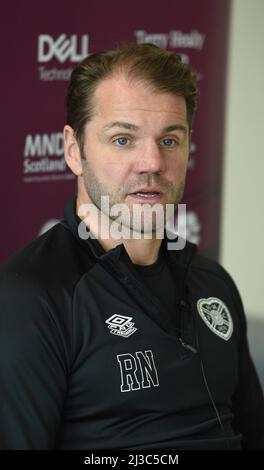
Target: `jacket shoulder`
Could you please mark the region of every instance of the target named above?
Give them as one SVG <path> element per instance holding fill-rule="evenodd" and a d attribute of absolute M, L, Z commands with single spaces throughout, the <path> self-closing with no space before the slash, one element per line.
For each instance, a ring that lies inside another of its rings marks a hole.
<path fill-rule="evenodd" d="M 78 242 L 72 233 L 63 224 L 59 223 L 37 238 L 14 255 L 1 266 L 0 271 L 0 283 L 13 282 L 16 284 L 17 280 L 25 285 L 28 283 L 35 287 L 44 288 L 58 284 L 74 284 L 92 264 L 92 260 L 87 249 L 87 255 L 79 246 Z"/>
<path fill-rule="evenodd" d="M 228 272 L 221 264 L 216 261 L 199 254 L 196 254 L 193 259 L 191 265 L 192 269 L 198 272 L 202 272 L 210 274 L 213 276 L 218 277 L 225 281 L 225 282 L 234 284 L 234 282 L 231 276 Z"/>
<path fill-rule="evenodd" d="M 28 245 L 7 261 L 0 269 L 0 301 L 1 309 L 0 320 L 9 316 L 15 322 L 25 322 L 29 324 L 41 318 L 54 324 L 69 340 L 72 321 L 72 298 L 79 281 L 93 263 L 88 249 L 86 254 L 84 249 L 80 246 L 76 238 L 63 224 L 59 223 Z"/>
<path fill-rule="evenodd" d="M 239 291 L 235 282 L 232 277 L 229 273 L 221 264 L 214 260 L 208 258 L 197 253 L 193 258 L 191 265 L 191 272 L 205 282 L 214 286 L 219 285 L 224 286 L 227 296 L 231 296 L 236 305 L 237 309 L 240 313 L 240 319 L 245 328 L 245 316 L 244 309 L 241 297 Z"/>

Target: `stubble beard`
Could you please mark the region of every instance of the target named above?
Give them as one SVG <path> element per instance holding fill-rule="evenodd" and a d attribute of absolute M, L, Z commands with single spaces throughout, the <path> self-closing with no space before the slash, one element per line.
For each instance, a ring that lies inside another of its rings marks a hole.
<path fill-rule="evenodd" d="M 115 222 L 118 218 L 118 223 L 123 225 L 130 230 L 139 233 L 144 234 L 149 233 L 153 235 L 159 230 L 164 230 L 167 219 L 166 204 L 174 205 L 174 211 L 175 211 L 183 196 L 185 184 L 185 176 L 176 188 L 169 182 L 163 180 L 162 176 L 152 173 L 146 173 L 139 175 L 136 180 L 128 182 L 117 189 L 108 192 L 103 186 L 92 169 L 86 157 L 82 157 L 83 181 L 86 192 L 91 201 L 95 207 L 110 219 L 110 223 Z M 152 217 L 144 217 L 144 211 L 141 203 L 137 204 L 138 208 L 142 211 L 142 216 L 138 217 L 125 201 L 128 194 L 139 188 L 141 186 L 158 186 L 167 196 L 167 201 L 164 208 L 164 204 L 156 204 L 157 208 L 157 212 L 152 214 Z M 125 204 L 128 210 L 120 216 L 115 216 L 111 215 L 111 210 L 115 205 Z M 104 205 L 105 198 L 108 198 L 109 204 Z"/>

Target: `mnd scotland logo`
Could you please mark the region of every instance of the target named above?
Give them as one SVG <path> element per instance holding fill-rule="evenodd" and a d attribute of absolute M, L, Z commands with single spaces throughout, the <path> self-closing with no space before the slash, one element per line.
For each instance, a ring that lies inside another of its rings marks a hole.
<path fill-rule="evenodd" d="M 50 134 L 46 133 L 41 134 L 39 133 L 34 135 L 30 134 L 26 135 L 24 149 L 23 172 L 23 181 L 27 183 L 37 181 L 65 180 L 74 179 L 74 175 L 69 171 L 64 158 L 63 135 L 61 132 L 55 132 Z"/>

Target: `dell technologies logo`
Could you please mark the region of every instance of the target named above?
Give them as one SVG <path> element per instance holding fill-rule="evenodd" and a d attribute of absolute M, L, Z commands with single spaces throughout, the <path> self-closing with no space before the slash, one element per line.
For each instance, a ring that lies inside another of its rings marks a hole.
<path fill-rule="evenodd" d="M 77 33 L 67 37 L 67 34 L 62 34 L 58 37 L 56 39 L 51 36 L 47 34 L 40 34 L 38 40 L 38 49 L 37 54 L 39 63 L 46 63 L 50 61 L 55 58 L 58 62 L 63 63 L 68 60 L 74 63 L 81 61 L 84 57 L 88 56 L 89 42 L 89 34 L 83 35 L 78 38 Z"/>

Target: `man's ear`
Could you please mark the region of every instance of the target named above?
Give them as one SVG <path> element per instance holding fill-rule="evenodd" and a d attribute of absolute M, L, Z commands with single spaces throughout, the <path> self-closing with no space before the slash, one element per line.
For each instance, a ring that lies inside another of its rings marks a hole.
<path fill-rule="evenodd" d="M 65 159 L 67 164 L 73 173 L 77 176 L 82 176 L 82 168 L 80 151 L 78 143 L 76 139 L 74 131 L 71 126 L 65 125 L 63 130 L 64 140 L 64 149 Z"/>

